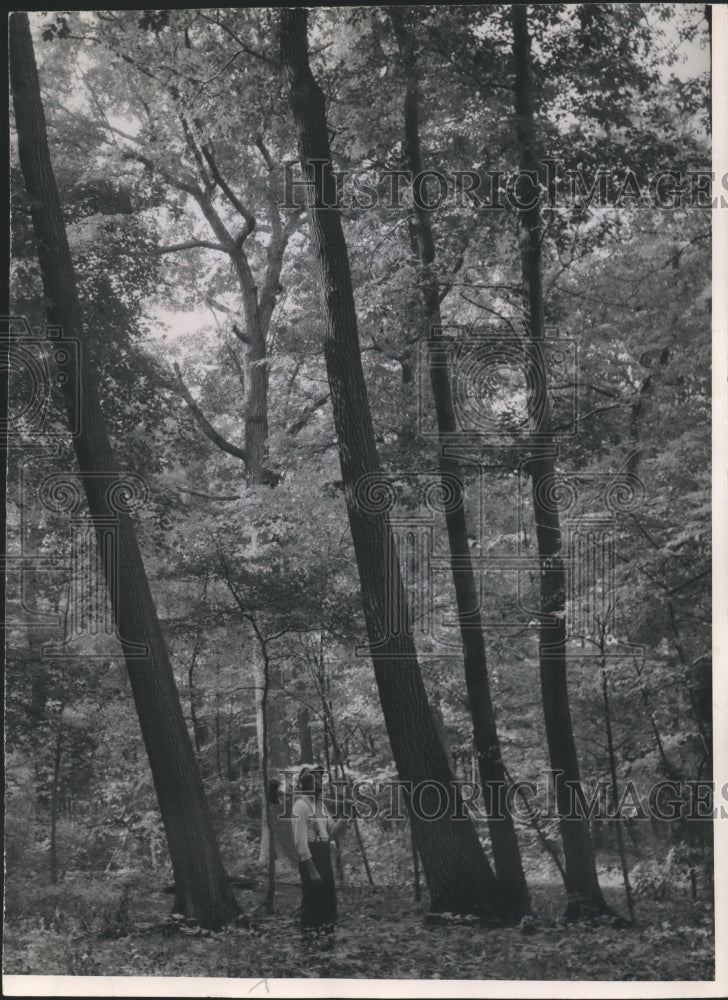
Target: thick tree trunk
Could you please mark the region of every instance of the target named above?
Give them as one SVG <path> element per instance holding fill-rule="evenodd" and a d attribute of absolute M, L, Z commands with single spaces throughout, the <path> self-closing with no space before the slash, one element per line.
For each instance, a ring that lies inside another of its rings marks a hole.
<path fill-rule="evenodd" d="M 99 549 L 119 634 L 126 640 L 123 644 L 134 699 L 152 771 L 177 886 L 175 909 L 197 919 L 204 927 L 219 928 L 231 920 L 239 910 L 227 880 L 207 808 L 202 784 L 131 519 L 114 502 L 109 490 L 119 479 L 99 401 L 96 379 L 84 351 L 76 371 L 71 372 L 63 388 L 69 419 L 75 419 L 76 398 L 80 400 L 80 431 L 73 441 L 90 512 L 98 535 Z M 76 338 L 83 352 L 85 337 L 76 283 L 50 157 L 36 66 L 27 14 L 13 14 L 10 19 L 10 65 L 20 161 L 31 206 L 49 322 L 62 328 L 67 336 Z M 106 526 L 111 518 L 117 525 L 117 548 L 109 552 Z M 134 656 L 141 646 L 147 655 Z"/>
<path fill-rule="evenodd" d="M 9 351 L 11 339 L 9 320 L 3 319 L 0 331 L 0 488 L 4 502 L 7 497 L 7 469 L 9 434 L 9 396 L 10 374 Z M 7 553 L 7 522 L 6 501 L 0 505 L 0 552 Z M 5 613 L 6 605 L 6 571 L 4 566 L 0 576 L 0 607 Z M 5 619 L 3 614 L 2 640 L 0 644 L 0 671 L 5 677 Z"/>
<path fill-rule="evenodd" d="M 528 337 L 536 346 L 534 368 L 530 380 L 529 405 L 533 433 L 538 443 L 528 465 L 531 481 L 538 550 L 541 567 L 540 586 L 542 620 L 539 637 L 540 675 L 546 732 L 551 764 L 556 776 L 556 796 L 565 855 L 565 877 L 568 900 L 567 916 L 574 918 L 609 912 L 599 885 L 587 819 L 571 816 L 574 789 L 581 784 L 567 691 L 565 602 L 566 586 L 559 515 L 555 505 L 546 503 L 543 495 L 547 486 L 555 481 L 555 450 L 544 360 L 540 346 L 544 337 L 544 313 L 541 246 L 543 236 L 538 185 L 529 182 L 521 194 L 524 205 L 533 202 L 533 207 L 520 211 L 523 299 Z M 536 153 L 527 5 L 512 5 L 516 124 L 521 170 L 538 172 L 538 158 Z"/>
<path fill-rule="evenodd" d="M 332 401 L 349 522 L 356 555 L 372 658 L 387 730 L 401 780 L 422 786 L 416 805 L 406 796 L 417 832 L 417 840 L 431 893 L 433 911 L 476 912 L 499 918 L 504 910 L 499 888 L 470 820 L 450 818 L 463 808 L 443 749 L 438 739 L 411 636 L 404 631 L 389 635 L 386 623 L 393 620 L 385 602 L 387 593 L 400 610 L 406 608 L 398 561 L 389 557 L 391 537 L 385 514 L 374 501 L 364 503 L 356 496 L 366 477 L 378 473 L 378 462 L 361 360 L 349 262 L 339 212 L 327 206 L 335 204 L 336 183 L 333 175 L 325 111 L 325 97 L 309 69 L 306 9 L 284 9 L 281 14 L 281 52 L 298 133 L 301 165 L 307 178 L 315 183 L 314 159 L 324 165 L 318 183 L 310 184 L 310 223 L 320 271 L 325 329 L 324 349 Z M 434 818 L 422 819 L 425 812 Z"/>
<path fill-rule="evenodd" d="M 456 499 L 444 507 L 463 652 L 465 676 L 480 778 L 487 811 L 495 871 L 514 918 L 530 913 L 530 901 L 513 820 L 506 806 L 507 780 L 502 758 L 489 682 L 478 585 L 474 573 L 468 540 L 462 470 L 459 461 L 446 446 L 457 430 L 450 372 L 446 364 L 430 364 L 431 380 L 439 436 L 439 468 L 445 484 L 457 493 Z M 404 148 L 408 167 L 414 178 L 423 172 L 419 127 L 419 93 L 417 61 L 413 35 L 406 28 L 404 10 L 393 7 L 390 12 L 403 61 L 406 85 L 404 112 L 405 141 Z M 422 290 L 424 310 L 423 334 L 433 340 L 441 339 L 440 289 L 434 267 L 435 247 L 429 211 L 415 202 L 416 238 L 420 267 L 419 286 Z"/>

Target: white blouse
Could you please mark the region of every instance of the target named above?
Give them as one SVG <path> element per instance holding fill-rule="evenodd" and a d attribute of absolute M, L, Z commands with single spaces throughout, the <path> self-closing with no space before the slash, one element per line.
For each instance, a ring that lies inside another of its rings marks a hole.
<path fill-rule="evenodd" d="M 334 825 L 329 812 L 323 800 L 309 795 L 301 795 L 296 798 L 292 807 L 293 838 L 295 847 L 300 860 L 306 862 L 312 857 L 308 846 L 310 842 L 320 841 L 327 842 Z"/>

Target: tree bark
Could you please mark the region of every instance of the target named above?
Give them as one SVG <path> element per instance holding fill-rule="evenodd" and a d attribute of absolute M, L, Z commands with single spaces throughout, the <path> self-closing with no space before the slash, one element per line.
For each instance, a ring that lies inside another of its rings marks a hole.
<path fill-rule="evenodd" d="M 445 505 L 445 516 L 464 659 L 465 678 L 479 772 L 487 812 L 495 871 L 514 917 L 519 918 L 530 913 L 530 902 L 513 819 L 506 805 L 507 780 L 502 758 L 489 682 L 478 586 L 473 568 L 468 537 L 462 467 L 447 443 L 457 431 L 450 372 L 446 364 L 429 365 L 439 438 L 439 467 L 446 489 L 452 488 L 456 495 L 454 501 Z M 413 34 L 406 27 L 404 9 L 392 7 L 390 14 L 402 57 L 406 86 L 404 107 L 405 153 L 408 168 L 414 178 L 423 173 L 419 125 L 419 91 L 417 59 Z M 424 310 L 422 331 L 434 341 L 442 339 L 441 295 L 435 268 L 435 242 L 429 212 L 415 200 L 415 235 L 420 267 L 419 283 L 422 293 Z"/>
<path fill-rule="evenodd" d="M 314 759 L 314 755 L 308 708 L 302 708 L 297 715 L 297 723 L 299 735 L 300 749 L 300 763 L 311 763 Z"/>
<path fill-rule="evenodd" d="M 609 912 L 599 885 L 586 816 L 571 818 L 574 789 L 581 784 L 568 697 L 566 660 L 565 571 L 561 554 L 562 542 L 558 509 L 543 499 L 544 485 L 555 481 L 555 439 L 553 435 L 545 365 L 541 347 L 544 337 L 544 311 L 541 246 L 543 235 L 538 184 L 527 181 L 522 196 L 524 204 L 532 203 L 533 207 L 520 210 L 522 282 L 527 335 L 536 348 L 533 353 L 534 364 L 528 380 L 531 429 L 537 442 L 529 462 L 540 569 L 541 624 L 539 634 L 540 677 L 547 739 L 552 769 L 555 773 L 557 805 L 564 848 L 568 917 L 573 919 Z M 533 91 L 530 61 L 531 42 L 528 28 L 527 5 L 512 5 L 513 53 L 514 57 L 516 130 L 521 171 L 538 171 L 539 160 L 536 152 Z"/>
<path fill-rule="evenodd" d="M 358 566 L 368 637 L 384 717 L 400 779 L 422 787 L 418 808 L 405 796 L 417 833 L 417 840 L 431 893 L 433 911 L 476 912 L 502 920 L 504 905 L 496 879 L 469 819 L 453 819 L 463 807 L 444 751 L 438 739 L 411 637 L 405 630 L 390 635 L 385 595 L 401 609 L 406 607 L 398 560 L 389 558 L 391 539 L 385 512 L 374 503 L 362 503 L 356 496 L 364 477 L 378 473 L 379 467 L 361 360 L 350 268 L 339 212 L 335 209 L 336 193 L 325 112 L 325 98 L 309 67 L 306 9 L 298 8 L 281 11 L 281 54 L 298 132 L 300 160 L 309 184 L 309 215 L 320 275 L 325 330 L 324 348 L 350 527 Z M 323 165 L 317 184 L 313 160 Z M 428 821 L 422 818 L 424 812 L 434 816 Z"/>
<path fill-rule="evenodd" d="M 73 442 L 88 504 L 100 544 L 107 537 L 104 525 L 112 517 L 118 526 L 116 553 L 98 545 L 119 635 L 126 640 L 123 645 L 132 690 L 163 819 L 177 888 L 175 909 L 199 921 L 205 927 L 218 928 L 229 922 L 239 911 L 227 879 L 209 815 L 199 772 L 184 718 L 169 659 L 130 516 L 112 505 L 108 489 L 119 479 L 99 401 L 96 377 L 83 356 L 62 387 L 70 420 L 75 419 L 76 398 L 80 399 L 80 429 Z M 76 338 L 83 352 L 86 343 L 76 282 L 51 163 L 37 71 L 27 15 L 19 12 L 10 16 L 10 65 L 20 161 L 31 207 L 49 323 L 62 328 L 68 337 Z M 146 649 L 146 655 L 135 657 L 134 645 Z"/>
<path fill-rule="evenodd" d="M 267 413 L 268 381 L 268 365 L 266 355 L 266 331 L 263 325 L 256 286 L 241 247 L 230 255 L 241 290 L 246 327 L 246 342 L 248 346 L 246 394 L 244 418 L 245 430 L 246 469 L 250 484 L 260 484 L 266 482 L 265 460 L 268 431 Z"/>
<path fill-rule="evenodd" d="M 600 624 L 600 661 L 603 705 L 612 794 L 615 810 L 620 800 L 616 758 L 612 726 L 611 710 L 609 701 L 608 678 L 605 650 L 605 627 Z M 632 890 L 629 878 L 629 870 L 622 823 L 624 819 L 618 814 L 615 818 L 616 831 L 626 899 L 631 922 L 634 923 L 635 917 Z"/>
<path fill-rule="evenodd" d="M 265 902 L 265 909 L 268 914 L 274 913 L 275 907 L 276 872 L 275 863 L 276 855 L 275 834 L 272 820 L 269 790 L 269 745 L 268 722 L 268 698 L 270 687 L 270 678 L 271 666 L 266 644 L 253 619 L 252 624 L 261 647 L 263 683 L 260 694 L 262 727 L 262 754 L 261 758 L 262 774 L 262 820 L 264 828 L 267 832 L 267 856 L 264 860 L 267 866 L 267 882 Z"/>
<path fill-rule="evenodd" d="M 57 830 L 58 807 L 63 739 L 63 715 L 64 705 L 61 704 L 55 743 L 53 772 L 50 795 L 50 855 L 49 859 L 51 884 L 56 885 L 58 881 L 58 874 L 59 870 L 58 859 Z"/>
<path fill-rule="evenodd" d="M 9 320 L 3 320 L 0 332 L 0 488 L 4 502 L 7 497 L 7 470 L 9 435 L 9 414 L 10 359 L 9 352 L 11 340 L 10 325 Z M 0 507 L 0 551 L 7 554 L 7 512 L 6 501 Z M 6 571 L 4 567 L 0 575 L 0 609 L 6 610 Z M 5 619 L 3 614 L 2 640 L 0 644 L 0 670 L 5 677 Z"/>

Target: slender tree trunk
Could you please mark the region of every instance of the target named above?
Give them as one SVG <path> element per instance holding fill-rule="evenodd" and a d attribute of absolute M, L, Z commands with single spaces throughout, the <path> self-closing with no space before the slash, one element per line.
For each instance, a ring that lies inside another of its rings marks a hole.
<path fill-rule="evenodd" d="M 414 888 L 414 895 L 417 902 L 421 901 L 421 889 L 420 874 L 419 859 L 414 837 L 414 833 L 410 824 L 411 845 L 413 864 Z"/>
<path fill-rule="evenodd" d="M 119 634 L 127 641 L 123 645 L 131 686 L 165 827 L 176 883 L 175 909 L 197 919 L 205 927 L 218 928 L 229 922 L 238 912 L 214 834 L 197 765 L 131 519 L 112 505 L 110 491 L 118 476 L 99 400 L 96 379 L 84 353 L 76 371 L 71 371 L 63 389 L 70 420 L 76 420 L 76 399 L 80 401 L 80 430 L 73 442 L 88 504 L 99 539 L 99 549 Z M 50 157 L 38 78 L 27 14 L 19 13 L 10 16 L 10 65 L 20 161 L 31 206 L 49 321 L 85 347 L 85 336 L 77 288 Z M 118 525 L 116 561 L 103 543 L 110 517 Z M 146 655 L 137 658 L 128 643 L 146 649 Z"/>
<path fill-rule="evenodd" d="M 445 505 L 445 515 L 463 651 L 466 684 L 479 772 L 488 817 L 495 871 L 515 918 L 530 913 L 530 901 L 513 820 L 506 806 L 507 781 L 502 759 L 489 682 L 478 586 L 472 564 L 465 511 L 464 480 L 459 460 L 448 449 L 448 441 L 457 431 L 450 371 L 443 357 L 429 367 L 439 435 L 439 467 L 445 490 L 454 492 L 455 500 Z M 414 36 L 406 27 L 404 9 L 392 8 L 390 12 L 402 57 L 406 83 L 404 110 L 405 150 L 408 168 L 414 178 L 423 173 L 419 125 L 419 97 L 418 70 Z M 415 201 L 415 232 L 420 266 L 419 285 L 424 300 L 423 334 L 435 341 L 441 339 L 440 289 L 435 270 L 435 246 L 429 211 Z"/>
<path fill-rule="evenodd" d="M 548 746 L 552 768 L 555 772 L 557 805 L 564 848 L 567 897 L 567 915 L 571 918 L 609 912 L 599 885 L 586 817 L 570 818 L 574 789 L 581 784 L 568 699 L 566 662 L 565 571 L 561 553 L 562 543 L 558 509 L 544 499 L 545 488 L 555 480 L 555 448 L 543 355 L 544 321 L 541 245 L 543 236 L 538 185 L 527 182 L 522 193 L 523 204 L 533 203 L 533 207 L 520 211 L 523 298 L 528 336 L 534 347 L 529 396 L 532 430 L 539 441 L 529 462 L 539 558 L 541 563 L 540 582 L 542 620 L 539 637 L 540 677 Z M 531 42 L 528 29 L 527 5 L 512 6 L 513 49 L 515 69 L 515 113 L 521 171 L 537 171 L 533 95 L 530 61 Z"/>
<path fill-rule="evenodd" d="M 235 775 L 233 766 L 232 743 L 232 729 L 233 707 L 233 702 L 231 698 L 228 714 L 226 737 L 226 774 L 227 780 L 231 782 L 235 779 Z"/>
<path fill-rule="evenodd" d="M 502 919 L 504 906 L 498 883 L 479 842 L 473 825 L 466 819 L 452 819 L 462 813 L 463 805 L 444 751 L 438 739 L 411 637 L 405 630 L 393 635 L 387 631 L 394 611 L 405 609 L 404 590 L 397 559 L 390 559 L 391 533 L 384 511 L 373 500 L 364 502 L 364 485 L 380 472 L 362 367 L 350 268 L 339 212 L 334 208 L 336 196 L 325 111 L 325 98 L 310 70 L 307 35 L 307 10 L 298 8 L 281 11 L 281 53 L 299 138 L 300 162 L 311 184 L 309 215 L 320 275 L 325 329 L 324 348 L 350 526 L 359 573 L 366 623 L 374 669 L 389 738 L 401 780 L 420 787 L 416 804 L 406 795 L 429 885 L 433 911 L 476 912 Z M 323 167 L 317 184 L 313 161 L 319 161 Z M 388 593 L 394 608 L 384 604 Z"/>
<path fill-rule="evenodd" d="M 275 892 L 276 888 L 275 867 L 276 852 L 274 826 L 272 821 L 269 788 L 268 721 L 268 698 L 270 687 L 270 678 L 271 666 L 266 647 L 255 626 L 257 635 L 260 641 L 263 660 L 263 686 L 261 694 L 263 729 L 263 744 L 262 767 L 263 799 L 262 812 L 265 828 L 268 834 L 267 871 L 267 887 L 265 901 L 266 912 L 272 914 L 275 910 Z"/>
<path fill-rule="evenodd" d="M 261 839 L 258 859 L 260 864 L 267 864 L 270 853 L 271 837 L 271 830 L 269 822 L 269 813 L 266 808 L 267 792 L 268 751 L 267 742 L 267 721 L 266 717 L 267 707 L 265 670 L 263 663 L 262 653 L 256 650 L 252 658 L 254 665 L 255 702 L 256 716 L 256 732 L 259 758 L 261 790 Z"/>
<path fill-rule="evenodd" d="M 691 674 L 691 665 L 685 652 L 683 645 L 672 598 L 668 596 L 664 601 L 668 612 L 668 617 L 673 635 L 673 643 L 683 668 L 683 676 L 688 700 L 698 729 L 706 760 L 710 763 L 712 773 L 712 738 L 708 728 L 711 724 L 712 720 L 709 715 L 705 720 L 695 697 L 694 684 Z"/>
<path fill-rule="evenodd" d="M 215 738 L 216 760 L 216 766 L 218 777 L 222 778 L 223 774 L 221 756 L 221 716 L 219 702 L 219 694 L 217 698 L 215 714 Z"/>
<path fill-rule="evenodd" d="M 662 739 L 650 701 L 649 692 L 640 666 L 635 656 L 632 660 L 637 677 L 641 699 L 654 737 L 655 742 L 665 775 L 672 780 L 680 780 L 680 773 L 667 756 Z"/>
<path fill-rule="evenodd" d="M 600 638 L 600 660 L 603 704 L 612 793 L 612 797 L 616 808 L 620 800 L 612 726 L 612 719 L 609 699 L 608 680 L 605 651 L 605 630 L 602 624 Z M 615 816 L 617 838 L 628 910 L 633 924 L 635 918 L 633 896 L 629 876 L 628 864 L 622 824 L 622 816 Z"/>
<path fill-rule="evenodd" d="M 642 452 L 640 445 L 642 425 L 645 409 L 644 401 L 649 387 L 654 379 L 651 373 L 641 384 L 636 402 L 632 404 L 631 410 L 630 431 L 633 447 L 627 461 L 627 469 L 629 473 L 637 476 Z M 641 699 L 652 730 L 655 741 L 665 773 L 668 777 L 674 780 L 680 777 L 678 770 L 672 764 L 667 757 L 662 740 L 650 702 L 648 690 L 637 659 L 633 657 L 633 664 L 638 680 Z M 667 359 L 666 349 L 662 351 L 659 363 L 664 364 Z M 650 538 L 654 548 L 657 544 Z"/>
<path fill-rule="evenodd" d="M 63 736 L 63 704 L 61 706 L 55 743 L 53 773 L 50 798 L 50 878 L 51 884 L 56 885 L 58 881 L 58 859 L 57 830 L 58 808 L 58 797 L 60 782 Z"/>
<path fill-rule="evenodd" d="M 300 749 L 300 763 L 313 763 L 313 746 L 309 718 L 309 713 L 307 708 L 302 708 L 297 715 L 297 723 L 299 735 Z"/>
<path fill-rule="evenodd" d="M 330 734 L 332 747 L 342 780 L 346 782 L 349 789 L 351 788 L 351 783 L 347 775 L 336 733 L 332 710 L 331 702 L 322 695 L 322 704 L 324 713 L 325 729 Z M 353 825 L 357 842 L 362 858 L 369 884 L 373 887 L 374 881 L 356 816 L 353 816 Z"/>

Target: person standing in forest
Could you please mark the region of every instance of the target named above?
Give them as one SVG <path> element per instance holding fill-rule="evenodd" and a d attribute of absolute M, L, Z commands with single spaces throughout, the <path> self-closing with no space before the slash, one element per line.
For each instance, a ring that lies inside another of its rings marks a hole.
<path fill-rule="evenodd" d="M 299 794 L 293 804 L 292 811 L 294 845 L 299 858 L 299 868 L 302 888 L 301 929 L 304 944 L 319 942 L 322 949 L 327 950 L 333 947 L 333 936 L 337 912 L 336 893 L 330 853 L 330 840 L 336 838 L 348 824 L 348 819 L 344 818 L 335 823 L 330 814 L 323 798 L 323 767 L 316 765 L 305 765 L 299 774 L 298 783 Z"/>

